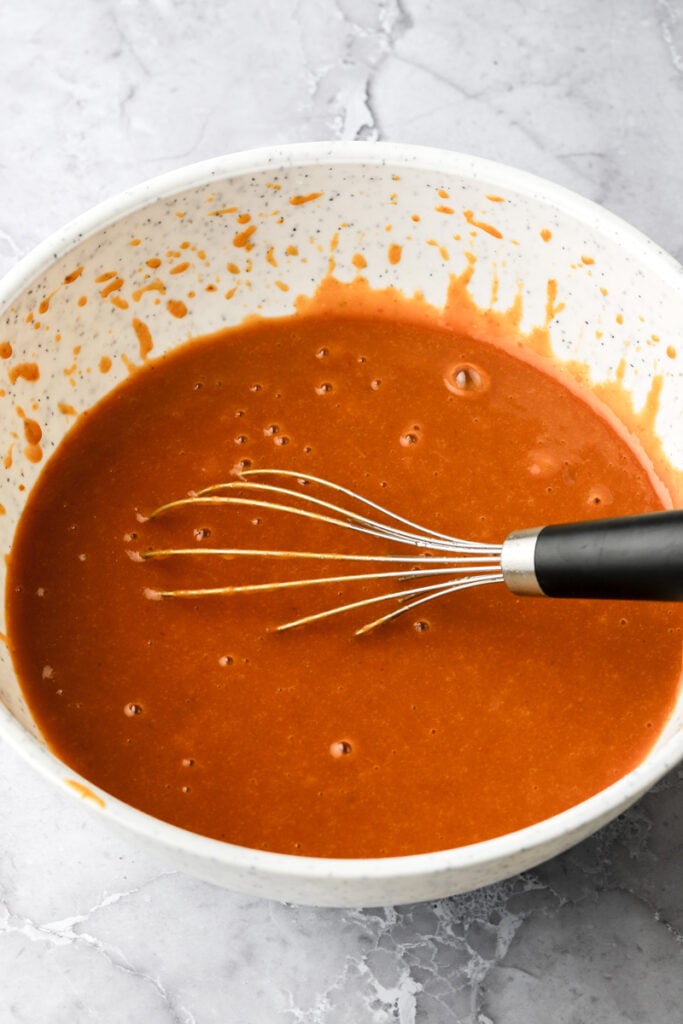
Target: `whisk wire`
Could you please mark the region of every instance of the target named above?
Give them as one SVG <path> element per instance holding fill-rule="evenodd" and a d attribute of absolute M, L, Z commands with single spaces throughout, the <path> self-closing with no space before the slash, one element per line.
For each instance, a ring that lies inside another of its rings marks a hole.
<path fill-rule="evenodd" d="M 238 480 L 211 486 L 185 498 L 166 503 L 153 511 L 147 518 L 151 520 L 171 510 L 189 506 L 234 505 L 285 512 L 385 539 L 413 546 L 453 552 L 499 552 L 499 546 L 480 544 L 426 530 L 357 495 L 356 500 L 370 506 L 388 517 L 399 521 L 422 533 L 405 531 L 377 521 L 311 495 L 272 485 Z M 235 496 L 221 497 L 214 492 L 236 488 L 257 491 L 291 498 L 317 506 L 335 514 L 331 516 L 295 506 L 272 501 Z M 326 482 L 328 487 L 333 487 L 350 496 L 354 493 Z M 299 474 L 300 478 L 323 483 L 316 477 L 303 478 Z"/>
<path fill-rule="evenodd" d="M 376 556 L 351 553 L 239 548 L 159 548 L 137 553 L 144 560 L 181 556 L 230 558 L 244 556 L 267 559 L 292 559 L 404 565 L 411 567 L 395 571 L 345 574 L 337 576 L 275 581 L 264 583 L 167 590 L 147 590 L 148 596 L 155 598 L 210 596 L 264 592 L 336 584 L 396 579 L 407 584 L 430 577 L 447 576 L 447 580 L 371 596 L 280 624 L 276 630 L 281 632 L 386 601 L 398 601 L 398 607 L 356 630 L 356 635 L 362 635 L 426 602 L 453 592 L 484 584 L 502 582 L 504 578 L 500 567 L 501 545 L 483 544 L 454 537 L 423 527 L 342 486 L 317 477 L 285 470 L 258 469 L 243 471 L 240 479 L 217 484 L 160 506 L 145 518 L 153 520 L 173 510 L 201 506 L 240 506 L 279 512 L 354 531 L 382 540 L 420 548 L 431 564 L 415 566 L 415 557 L 386 554 Z M 377 514 L 402 525 L 386 523 L 313 495 L 253 479 L 244 480 L 248 477 L 278 476 L 297 479 L 301 484 L 313 484 L 333 491 L 370 508 Z M 261 497 L 220 493 L 235 490 L 258 492 Z M 290 498 L 302 504 L 282 503 Z"/>
<path fill-rule="evenodd" d="M 442 575 L 452 575 L 453 566 L 440 567 L 442 568 L 418 569 L 379 573 L 360 573 L 336 576 L 289 580 L 252 584 L 239 584 L 205 588 L 151 591 L 154 595 L 161 598 L 170 597 L 183 597 L 212 596 L 266 592 L 277 590 L 296 589 L 313 586 L 377 580 L 396 579 L 402 582 Z M 469 572 L 490 572 L 491 566 L 474 566 L 467 566 Z M 179 550 L 169 552 L 169 554 L 194 554 L 194 550 L 190 549 L 184 552 Z M 209 555 L 218 553 L 214 551 L 207 550 L 201 553 Z M 378 600 L 387 599 L 388 595 L 381 595 Z M 399 594 L 408 594 L 412 591 L 400 591 Z M 256 554 L 260 555 L 264 553 L 257 550 Z"/>
<path fill-rule="evenodd" d="M 378 627 L 427 602 L 460 590 L 469 589 L 482 585 L 503 582 L 504 578 L 501 572 L 492 574 L 473 577 L 466 577 L 407 603 L 403 603 L 408 592 L 404 591 L 398 599 L 400 606 L 392 611 L 366 624 L 355 631 L 356 636 L 365 635 Z M 421 588 L 416 594 L 423 594 L 428 588 Z M 331 610 L 333 614 L 337 610 Z"/>
<path fill-rule="evenodd" d="M 343 495 L 380 513 L 388 518 L 400 523 L 416 533 L 445 541 L 450 545 L 460 545 L 467 550 L 498 546 L 482 544 L 436 531 L 401 516 L 394 512 L 351 490 L 331 481 L 311 475 L 298 473 L 295 471 L 264 468 L 266 469 L 246 469 L 241 472 L 241 477 L 258 477 L 279 476 L 296 479 L 307 483 L 311 483 Z M 312 496 L 306 495 L 299 492 L 288 492 L 305 499 L 312 500 Z M 234 481 L 230 485 L 239 486 L 239 481 Z M 369 520 L 376 526 L 382 525 Z"/>

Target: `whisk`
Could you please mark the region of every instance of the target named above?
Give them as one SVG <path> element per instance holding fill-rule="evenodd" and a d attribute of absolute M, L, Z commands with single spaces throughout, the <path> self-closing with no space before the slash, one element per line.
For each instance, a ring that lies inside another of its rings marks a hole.
<path fill-rule="evenodd" d="M 146 590 L 148 598 L 159 599 L 262 592 L 367 581 L 392 580 L 403 585 L 399 589 L 333 607 L 277 626 L 280 632 L 383 602 L 394 602 L 395 607 L 356 630 L 356 635 L 365 634 L 420 605 L 458 591 L 501 582 L 514 594 L 551 597 L 673 601 L 683 601 L 683 510 L 662 512 L 517 530 L 509 534 L 501 544 L 486 544 L 454 537 L 419 525 L 336 483 L 304 473 L 277 469 L 247 469 L 237 479 L 209 487 L 158 507 L 145 519 L 152 520 L 184 507 L 231 505 L 270 510 L 323 523 L 419 550 L 424 557 L 391 554 L 375 555 L 317 551 L 234 548 L 160 548 L 137 553 L 144 560 L 178 557 L 212 556 L 355 563 L 369 565 L 372 570 L 340 575 L 194 589 Z M 269 481 L 293 479 L 303 488 L 311 485 L 335 499 L 327 499 Z M 363 508 L 364 513 L 347 507 L 347 502 Z"/>

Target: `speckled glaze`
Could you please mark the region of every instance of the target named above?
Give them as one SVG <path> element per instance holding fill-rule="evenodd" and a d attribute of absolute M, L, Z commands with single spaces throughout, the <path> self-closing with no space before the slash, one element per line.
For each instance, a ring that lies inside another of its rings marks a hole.
<path fill-rule="evenodd" d="M 222 158 L 168 174 L 118 196 L 63 229 L 22 261 L 0 286 L 0 455 L 4 457 L 0 546 L 7 553 L 26 497 L 42 465 L 76 418 L 142 363 L 197 335 L 241 322 L 248 315 L 276 316 L 294 313 L 296 297 L 312 295 L 328 274 L 347 282 L 361 273 L 376 289 L 392 285 L 409 295 L 419 292 L 438 309 L 444 303 L 451 278 L 465 276 L 470 297 L 484 310 L 518 309 L 521 338 L 541 327 L 555 357 L 585 382 L 614 385 L 615 413 L 629 404 L 640 445 L 670 466 L 676 504 L 682 504 L 683 420 L 683 275 L 678 265 L 638 232 L 586 200 L 525 173 L 471 157 L 435 150 L 383 144 L 337 143 L 273 148 Z M 683 758 L 683 699 L 648 759 L 618 783 L 565 813 L 521 831 L 469 847 L 412 857 L 347 861 L 304 858 L 248 850 L 190 834 L 133 809 L 79 779 L 46 749 L 22 699 L 5 645 L 0 645 L 0 733 L 39 771 L 184 870 L 238 891 L 294 902 L 331 906 L 384 905 L 432 899 L 476 888 L 517 873 L 561 852 L 616 816 Z"/>

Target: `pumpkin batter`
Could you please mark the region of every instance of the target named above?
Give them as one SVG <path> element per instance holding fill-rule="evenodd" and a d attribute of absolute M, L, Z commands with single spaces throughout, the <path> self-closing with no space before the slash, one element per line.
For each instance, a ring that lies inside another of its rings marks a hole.
<path fill-rule="evenodd" d="M 468 844 L 529 825 L 589 797 L 633 768 L 651 747 L 675 703 L 681 667 L 681 610 L 674 606 L 515 598 L 501 584 L 445 597 L 362 638 L 352 634 L 374 610 L 277 635 L 274 625 L 374 591 L 360 586 L 257 595 L 152 601 L 144 590 L 258 581 L 301 574 L 299 565 L 202 558 L 139 562 L 129 552 L 168 546 L 237 546 L 378 551 L 378 542 L 258 509 L 185 509 L 145 523 L 141 518 L 162 503 L 234 476 L 240 466 L 296 469 L 334 480 L 423 525 L 470 539 L 499 543 L 513 528 L 656 510 L 663 505 L 649 472 L 611 425 L 558 379 L 497 347 L 436 326 L 368 317 L 310 315 L 252 323 L 195 341 L 142 368 L 78 421 L 46 466 L 30 497 L 11 552 L 7 604 L 11 650 L 31 711 L 53 751 L 83 776 L 126 802 L 187 829 L 244 846 L 323 857 L 377 857 L 419 853 Z"/>

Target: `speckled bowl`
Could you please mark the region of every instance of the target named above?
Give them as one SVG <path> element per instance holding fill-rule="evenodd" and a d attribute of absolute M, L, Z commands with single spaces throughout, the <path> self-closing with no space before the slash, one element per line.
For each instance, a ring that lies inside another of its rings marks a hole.
<path fill-rule="evenodd" d="M 335 143 L 274 148 L 217 159 L 174 172 L 123 193 L 67 226 L 25 258 L 1 284 L 0 450 L 4 460 L 0 546 L 7 553 L 26 498 L 43 464 L 78 415 L 128 375 L 131 367 L 197 335 L 238 323 L 248 314 L 279 315 L 293 313 L 296 296 L 312 294 L 328 273 L 345 282 L 362 273 L 373 287 L 393 285 L 410 295 L 419 290 L 436 307 L 443 305 L 451 278 L 459 278 L 474 305 L 494 313 L 515 309 L 523 343 L 538 345 L 538 337 L 571 372 L 596 388 L 618 416 L 625 413 L 641 447 L 663 466 L 676 504 L 683 505 L 683 278 L 680 267 L 639 233 L 590 202 L 528 174 L 464 155 L 404 146 Z M 125 805 L 76 775 L 47 750 L 24 702 L 5 646 L 0 644 L 0 735 L 51 781 L 85 801 L 106 820 L 167 857 L 177 867 L 232 889 L 288 901 L 331 906 L 378 905 L 430 899 L 484 886 L 554 856 L 615 817 L 683 757 L 683 699 L 644 763 L 611 787 L 570 810 L 524 830 L 464 848 L 411 857 L 368 860 L 325 860 L 259 852 L 222 843 L 175 828 Z"/>

